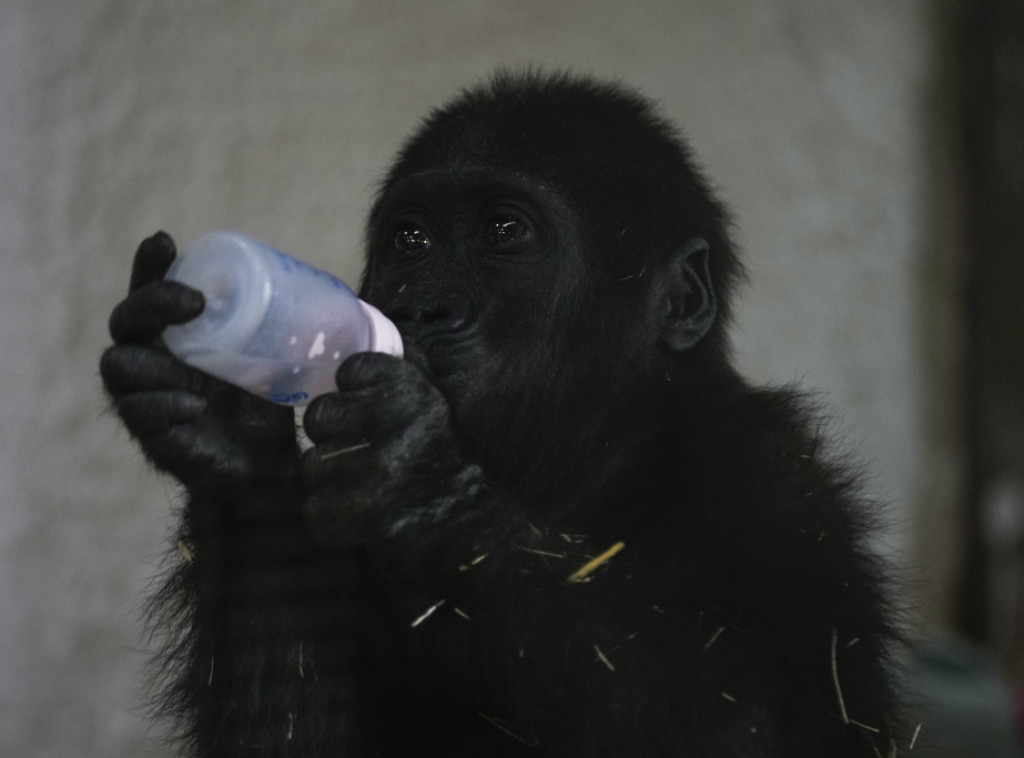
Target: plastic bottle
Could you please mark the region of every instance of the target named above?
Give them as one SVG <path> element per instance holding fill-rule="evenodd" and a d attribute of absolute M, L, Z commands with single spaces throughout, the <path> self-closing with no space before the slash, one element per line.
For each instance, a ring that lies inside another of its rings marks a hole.
<path fill-rule="evenodd" d="M 162 338 L 171 352 L 188 364 L 274 402 L 289 405 L 304 405 L 317 395 L 336 390 L 334 377 L 337 366 L 349 355 L 367 350 L 402 356 L 404 344 L 396 327 L 374 307 L 361 301 L 345 284 L 330 274 L 295 259 L 265 244 L 234 231 L 219 231 L 208 234 L 183 249 L 165 276 L 201 291 L 206 299 L 203 312 L 189 323 L 166 327 Z"/>

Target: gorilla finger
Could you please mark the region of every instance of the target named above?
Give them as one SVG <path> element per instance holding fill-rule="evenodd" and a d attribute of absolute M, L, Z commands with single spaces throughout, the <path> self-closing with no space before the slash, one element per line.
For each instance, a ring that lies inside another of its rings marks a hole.
<path fill-rule="evenodd" d="M 134 257 L 129 289 L 130 293 L 149 283 L 163 278 L 176 256 L 176 246 L 171 236 L 161 230 L 147 239 L 140 244 Z"/>
<path fill-rule="evenodd" d="M 387 354 L 374 352 L 365 352 L 352 355 L 340 365 L 335 375 L 336 384 L 341 392 L 354 391 L 387 383 L 401 381 L 410 368 L 405 361 Z"/>
<path fill-rule="evenodd" d="M 208 426 L 197 424 L 182 424 L 169 428 L 166 432 L 148 437 L 140 437 L 143 448 L 155 463 L 181 479 L 185 484 L 211 487 L 248 480 L 253 475 L 250 459 L 238 444 Z"/>
<path fill-rule="evenodd" d="M 172 426 L 186 423 L 195 420 L 206 410 L 207 404 L 202 397 L 182 391 L 152 391 L 133 393 L 123 397 L 115 403 L 115 408 L 130 431 L 137 436 L 142 436 L 167 429 Z"/>
<path fill-rule="evenodd" d="M 147 284 L 134 291 L 114 308 L 109 319 L 109 331 L 115 342 L 140 342 L 149 341 L 159 336 L 167 325 L 184 323 L 198 316 L 203 310 L 205 303 L 202 293 L 181 283 L 163 280 Z"/>
<path fill-rule="evenodd" d="M 374 401 L 380 406 L 382 400 L 388 409 L 385 420 L 401 423 L 409 420 L 420 412 L 425 405 L 437 402 L 444 402 L 442 396 L 425 371 L 419 367 L 418 361 L 423 360 L 422 352 L 410 341 L 411 350 L 406 361 L 381 353 L 361 353 L 355 355 L 340 366 L 335 379 L 341 395 L 352 392 Z"/>
<path fill-rule="evenodd" d="M 186 365 L 173 356 L 152 346 L 127 344 L 111 346 L 102 354 L 100 365 L 100 372 L 108 391 L 116 398 L 128 393 L 158 390 L 183 390 L 195 394 L 201 394 L 209 381 L 201 372 Z"/>
<path fill-rule="evenodd" d="M 334 443 L 318 445 L 306 451 L 301 458 L 301 473 L 304 484 L 309 491 L 316 490 L 333 481 L 351 481 L 358 478 L 367 476 L 375 466 L 374 462 L 378 454 L 372 443 L 364 440 L 345 443 Z"/>
<path fill-rule="evenodd" d="M 317 398 L 309 405 L 303 415 L 303 427 L 310 440 L 315 444 L 321 444 L 330 441 L 345 444 L 362 437 L 366 423 L 366 412 L 369 405 L 365 398 L 356 398 L 336 393 L 328 393 Z"/>

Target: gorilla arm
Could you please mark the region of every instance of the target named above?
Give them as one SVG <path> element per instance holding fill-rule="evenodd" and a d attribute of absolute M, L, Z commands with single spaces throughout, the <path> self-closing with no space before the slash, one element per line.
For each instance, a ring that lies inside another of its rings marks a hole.
<path fill-rule="evenodd" d="M 182 557 L 150 604 L 151 622 L 166 642 L 156 672 L 171 679 L 157 704 L 158 712 L 177 719 L 186 742 L 195 755 L 269 755 L 287 748 L 314 755 L 320 745 L 342 746 L 352 737 L 343 702 L 348 679 L 332 670 L 347 639 L 344 628 L 351 581 L 342 555 L 327 555 L 309 535 L 301 516 L 302 490 L 293 410 L 258 398 L 187 366 L 166 351 L 157 339 L 166 326 L 194 318 L 204 306 L 201 293 L 162 278 L 177 253 L 170 236 L 160 233 L 142 242 L 135 256 L 129 294 L 111 313 L 110 330 L 115 343 L 102 356 L 101 374 L 116 411 L 153 465 L 181 481 L 187 494 L 177 538 Z M 296 674 L 300 658 L 315 660 L 325 675 L 318 686 Z M 319 710 L 336 714 L 327 725 L 311 724 L 308 715 Z"/>
<path fill-rule="evenodd" d="M 635 755 L 638 735 L 654 754 L 668 754 L 692 743 L 750 755 L 772 755 L 768 714 L 743 704 L 743 680 L 729 691 L 723 684 L 731 670 L 744 670 L 744 677 L 782 681 L 736 636 L 717 634 L 724 657 L 700 654 L 723 623 L 714 610 L 681 609 L 672 570 L 634 544 L 614 555 L 615 539 L 573 532 L 581 522 L 571 516 L 558 523 L 544 523 L 463 455 L 443 396 L 412 363 L 374 353 L 351 357 L 338 371 L 339 394 L 320 397 L 306 412 L 305 427 L 316 446 L 306 453 L 302 469 L 309 494 L 304 509 L 312 533 L 330 545 L 365 545 L 381 603 L 386 603 L 395 635 L 375 665 L 396 723 L 411 721 L 417 727 L 382 737 L 399 756 L 434 738 L 452 754 L 506 755 L 538 744 L 547 756 Z"/>

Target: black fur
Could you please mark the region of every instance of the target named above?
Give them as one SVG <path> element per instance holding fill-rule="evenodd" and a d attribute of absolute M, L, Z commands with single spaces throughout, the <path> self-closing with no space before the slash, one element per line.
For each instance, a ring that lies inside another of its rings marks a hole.
<path fill-rule="evenodd" d="M 313 402 L 303 421 L 314 447 L 300 458 L 288 413 L 177 364 L 154 342 L 163 324 L 195 316 L 195 293 L 160 281 L 174 247 L 165 234 L 142 243 L 130 295 L 111 318 L 115 346 L 104 355 L 102 375 L 120 413 L 153 462 L 187 486 L 178 566 L 154 603 L 155 627 L 171 637 L 159 679 L 162 712 L 176 718 L 192 754 L 207 756 L 869 756 L 890 754 L 898 720 L 887 656 L 896 636 L 887 604 L 884 568 L 866 547 L 874 516 L 849 468 L 832 460 L 815 414 L 795 391 L 750 388 L 730 366 L 725 329 L 740 265 L 728 237 L 726 216 L 674 130 L 642 98 L 623 88 L 578 76 L 500 74 L 427 117 L 386 178 L 370 216 L 363 295 L 397 321 L 407 340 L 408 361 L 363 353 L 338 370 L 339 392 Z"/>

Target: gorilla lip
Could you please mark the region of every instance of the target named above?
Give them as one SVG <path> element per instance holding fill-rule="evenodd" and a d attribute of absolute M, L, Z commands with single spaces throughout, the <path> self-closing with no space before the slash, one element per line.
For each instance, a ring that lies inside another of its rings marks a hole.
<path fill-rule="evenodd" d="M 473 342 L 476 335 L 475 330 L 465 330 L 457 332 L 446 330 L 436 330 L 428 333 L 408 331 L 403 331 L 403 335 L 407 336 L 418 343 L 427 359 L 431 371 L 437 374 L 452 374 L 457 368 L 466 368 L 465 354 L 473 349 Z"/>

